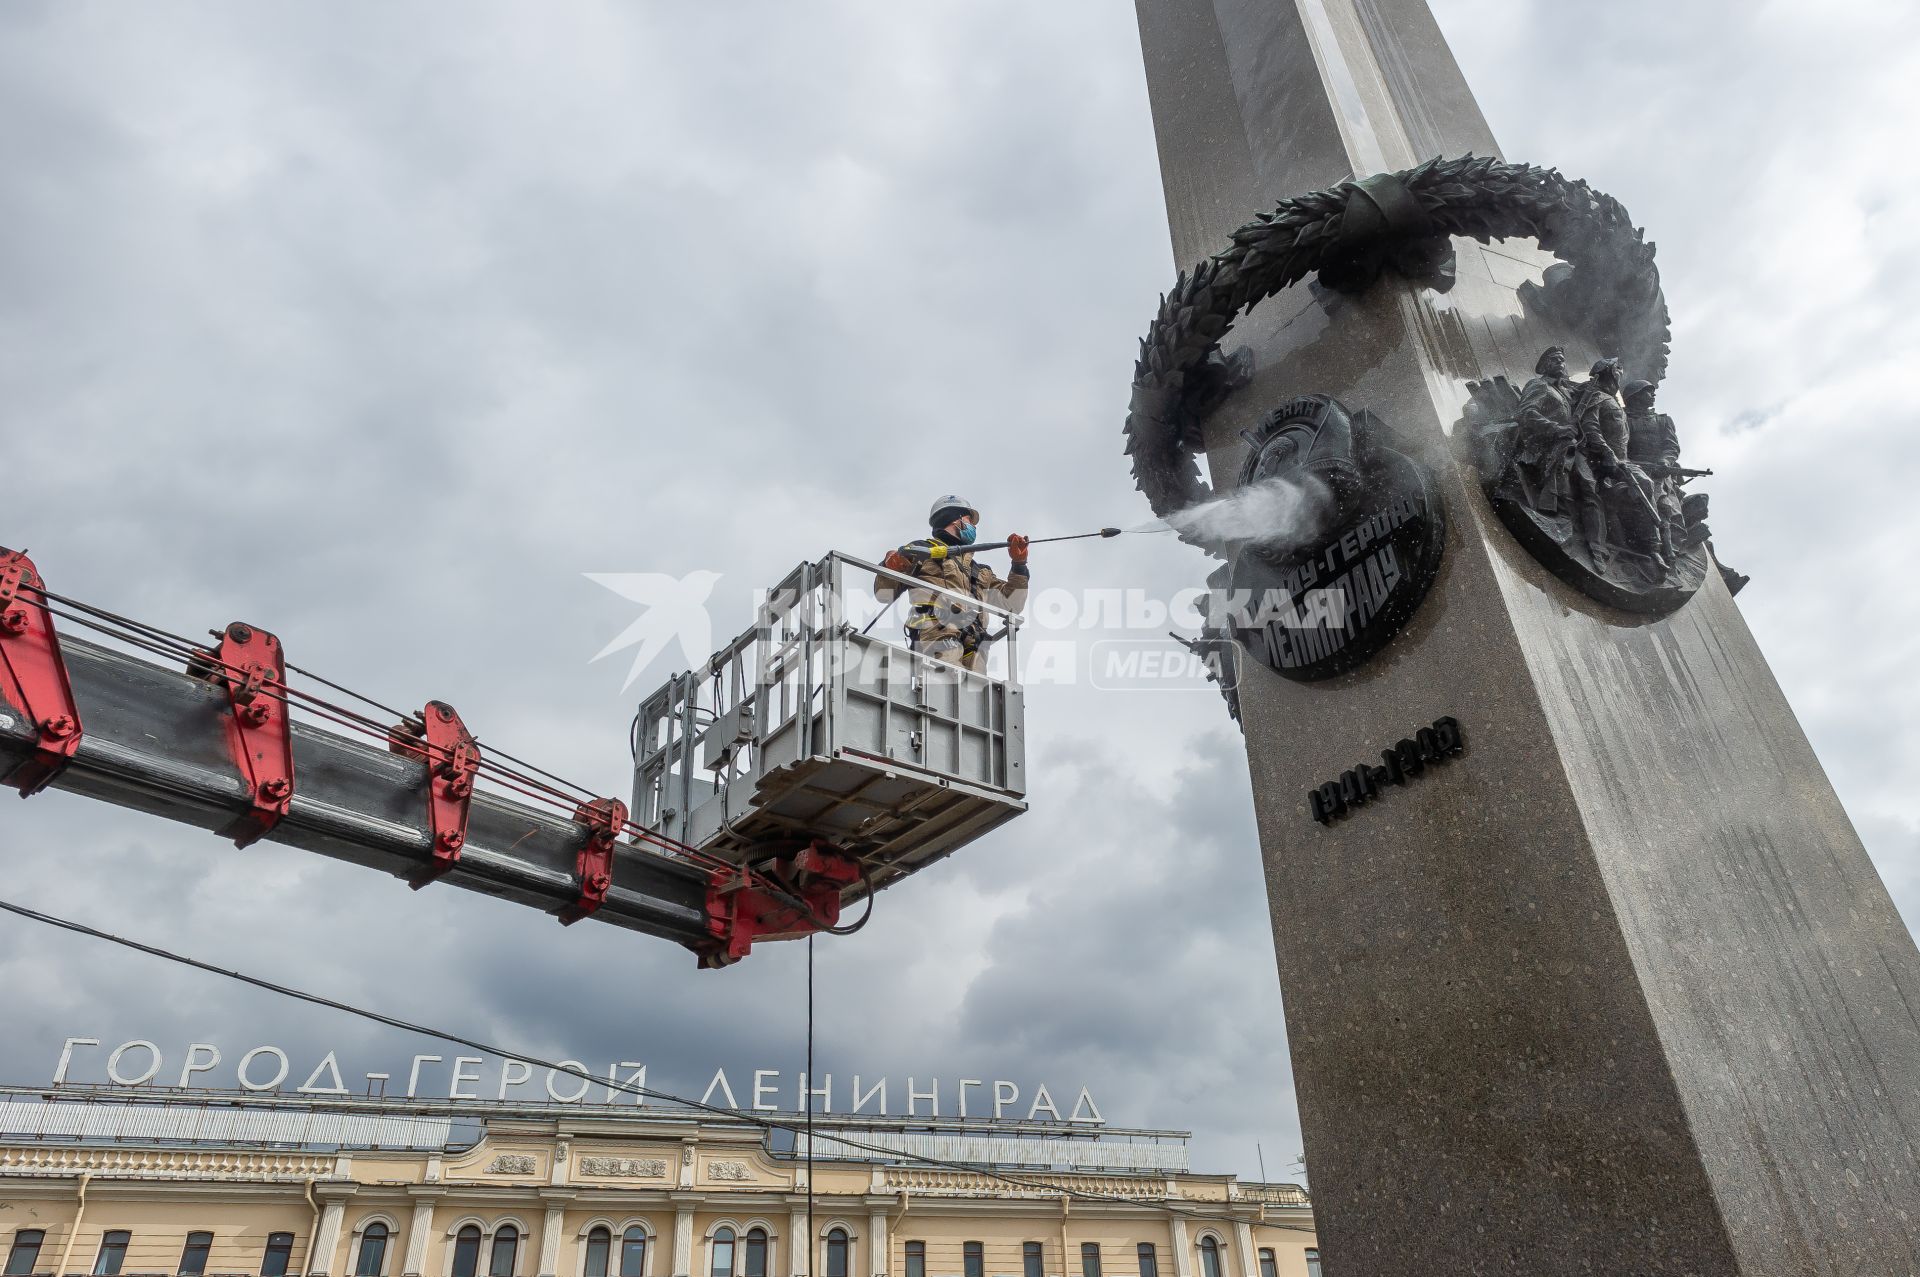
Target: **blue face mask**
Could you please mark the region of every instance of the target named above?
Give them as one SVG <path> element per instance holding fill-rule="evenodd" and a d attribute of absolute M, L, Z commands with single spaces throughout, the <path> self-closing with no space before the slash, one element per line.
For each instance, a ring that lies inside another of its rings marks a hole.
<path fill-rule="evenodd" d="M 960 544 L 971 544 L 976 540 L 977 528 L 973 523 L 963 523 L 955 535 Z"/>

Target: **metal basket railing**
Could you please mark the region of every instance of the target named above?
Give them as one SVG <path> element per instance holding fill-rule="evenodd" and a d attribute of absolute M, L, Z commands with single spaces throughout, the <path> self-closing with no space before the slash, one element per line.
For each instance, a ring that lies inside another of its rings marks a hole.
<path fill-rule="evenodd" d="M 876 885 L 938 857 L 1024 810 L 1023 696 L 1016 680 L 1020 618 L 1016 613 L 847 555 L 834 553 L 797 567 L 765 597 L 750 628 L 713 654 L 702 668 L 676 675 L 642 703 L 636 725 L 634 817 L 659 833 L 741 864 L 819 839 L 863 859 Z M 946 664 L 856 624 L 864 605 L 879 605 L 865 583 L 961 601 L 981 614 L 994 633 L 985 670 L 971 671 Z"/>

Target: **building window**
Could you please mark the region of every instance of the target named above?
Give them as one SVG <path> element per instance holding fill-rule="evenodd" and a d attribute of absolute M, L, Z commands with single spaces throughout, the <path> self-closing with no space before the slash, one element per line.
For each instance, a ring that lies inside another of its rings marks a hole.
<path fill-rule="evenodd" d="M 477 1277 L 482 1236 L 480 1228 L 470 1224 L 461 1228 L 456 1235 L 451 1269 L 452 1277 Z"/>
<path fill-rule="evenodd" d="M 926 1277 L 925 1241 L 913 1240 L 905 1243 L 905 1260 L 906 1268 L 905 1277 Z"/>
<path fill-rule="evenodd" d="M 743 1260 L 744 1277 L 767 1277 L 768 1234 L 762 1227 L 750 1228 L 745 1237 Z M 624 1276 L 622 1277 L 638 1277 L 638 1273 Z"/>
<path fill-rule="evenodd" d="M 20 1230 L 15 1233 L 4 1272 L 9 1277 L 23 1277 L 34 1272 L 45 1237 L 45 1230 Z"/>
<path fill-rule="evenodd" d="M 1217 1238 L 1210 1235 L 1201 1238 L 1199 1245 L 1201 1264 L 1201 1277 L 1222 1277 L 1220 1257 L 1220 1244 Z"/>
<path fill-rule="evenodd" d="M 1081 1244 L 1083 1277 L 1101 1277 L 1101 1265 L 1100 1248 L 1098 1243 L 1089 1242 Z"/>
<path fill-rule="evenodd" d="M 7 1277 L 23 1277 L 34 1272 L 45 1237 L 45 1230 L 27 1229 L 15 1233 L 4 1271 Z"/>
<path fill-rule="evenodd" d="M 835 1228 L 828 1235 L 826 1245 L 826 1270 L 825 1277 L 848 1277 L 849 1255 L 849 1237 L 844 1229 Z"/>
<path fill-rule="evenodd" d="M 519 1231 L 515 1226 L 508 1224 L 499 1226 L 494 1235 L 489 1272 L 490 1277 L 513 1277 L 519 1242 Z"/>
<path fill-rule="evenodd" d="M 733 1277 L 734 1264 L 735 1235 L 732 1229 L 724 1227 L 715 1232 L 712 1249 L 711 1277 Z"/>
<path fill-rule="evenodd" d="M 1157 1253 L 1156 1244 L 1149 1242 L 1138 1243 L 1137 1249 L 1139 1272 L 1139 1277 L 1158 1277 L 1157 1268 Z"/>
<path fill-rule="evenodd" d="M 620 1258 L 619 1277 L 644 1277 L 647 1240 L 645 1232 L 637 1225 L 626 1229 L 623 1235 Z"/>
<path fill-rule="evenodd" d="M 964 1277 L 984 1277 L 983 1243 L 975 1241 L 963 1243 Z"/>
<path fill-rule="evenodd" d="M 1305 1257 L 1308 1277 L 1321 1277 L 1322 1272 L 1319 1251 L 1315 1248 L 1306 1248 Z"/>
<path fill-rule="evenodd" d="M 93 1270 L 95 1277 L 116 1277 L 120 1274 L 130 1240 L 130 1231 L 116 1230 L 104 1233 L 99 1251 Z"/>
<path fill-rule="evenodd" d="M 604 1227 L 596 1227 L 588 1233 L 585 1252 L 584 1277 L 608 1277 L 609 1259 L 611 1244 L 611 1231 Z"/>
<path fill-rule="evenodd" d="M 177 1272 L 183 1277 L 198 1277 L 206 1270 L 213 1237 L 212 1232 L 202 1231 L 188 1232 Z"/>
<path fill-rule="evenodd" d="M 366 1225 L 362 1235 L 355 1271 L 356 1277 L 379 1277 L 383 1273 L 390 1232 L 388 1225 L 377 1220 Z"/>
<path fill-rule="evenodd" d="M 270 1234 L 260 1265 L 260 1277 L 285 1277 L 290 1266 L 290 1260 L 294 1237 L 292 1233 L 281 1232 Z"/>
<path fill-rule="evenodd" d="M 1043 1264 L 1043 1248 L 1041 1243 L 1029 1241 L 1023 1244 L 1023 1277 L 1044 1277 Z"/>
<path fill-rule="evenodd" d="M 1277 1269 L 1275 1253 L 1271 1248 L 1261 1248 L 1258 1253 L 1260 1277 L 1277 1277 Z"/>

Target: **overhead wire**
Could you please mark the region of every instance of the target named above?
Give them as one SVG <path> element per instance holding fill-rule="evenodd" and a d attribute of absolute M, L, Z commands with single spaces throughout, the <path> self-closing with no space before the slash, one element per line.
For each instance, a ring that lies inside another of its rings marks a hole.
<path fill-rule="evenodd" d="M 304 990 L 196 958 L 0 898 L 0 911 L 254 987 L 280 996 L 361 1018 L 394 1029 L 467 1048 L 498 1058 L 517 1061 L 626 1093 L 704 1112 L 764 1129 L 806 1136 L 806 1149 L 812 1152 L 810 1095 L 806 1119 L 800 1124 L 711 1104 L 610 1077 L 600 1077 L 569 1061 L 553 1061 Z M 1018 1176 L 983 1166 L 947 1160 L 860 1141 L 842 1132 L 832 1138 L 837 1145 L 938 1169 L 977 1175 L 1007 1184 L 1082 1201 L 1152 1207 L 1186 1218 L 1236 1224 L 1252 1222 L 1239 1216 L 1186 1208 L 1165 1197 L 1150 1198 L 1101 1193 Z M 1265 1219 L 1264 1226 L 1312 1232 L 1312 1228 Z M 809 1044 L 812 1031 L 812 982 L 809 962 Z M 809 1237 L 809 1265 L 816 1240 Z M 812 1081 L 810 1049 L 808 1087 Z"/>

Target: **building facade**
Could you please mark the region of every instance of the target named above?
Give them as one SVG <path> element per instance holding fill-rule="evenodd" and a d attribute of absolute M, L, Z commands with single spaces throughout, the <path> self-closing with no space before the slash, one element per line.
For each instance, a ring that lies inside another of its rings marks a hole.
<path fill-rule="evenodd" d="M 810 1182 L 803 1137 L 783 1140 L 749 1121 L 676 1110 L 551 1105 L 425 1104 L 371 1099 L 313 1104 L 284 1097 L 173 1095 L 102 1089 L 0 1093 L 0 1250 L 7 1275 L 338 1277 L 1308 1277 L 1319 1269 L 1310 1205 L 1301 1187 L 1155 1168 L 1172 1139 L 1184 1168 L 1184 1136 L 1176 1132 L 1088 1131 L 1063 1124 L 859 1123 L 843 1118 L 817 1130 Z M 937 1155 L 941 1165 L 857 1146 L 884 1143 Z"/>

